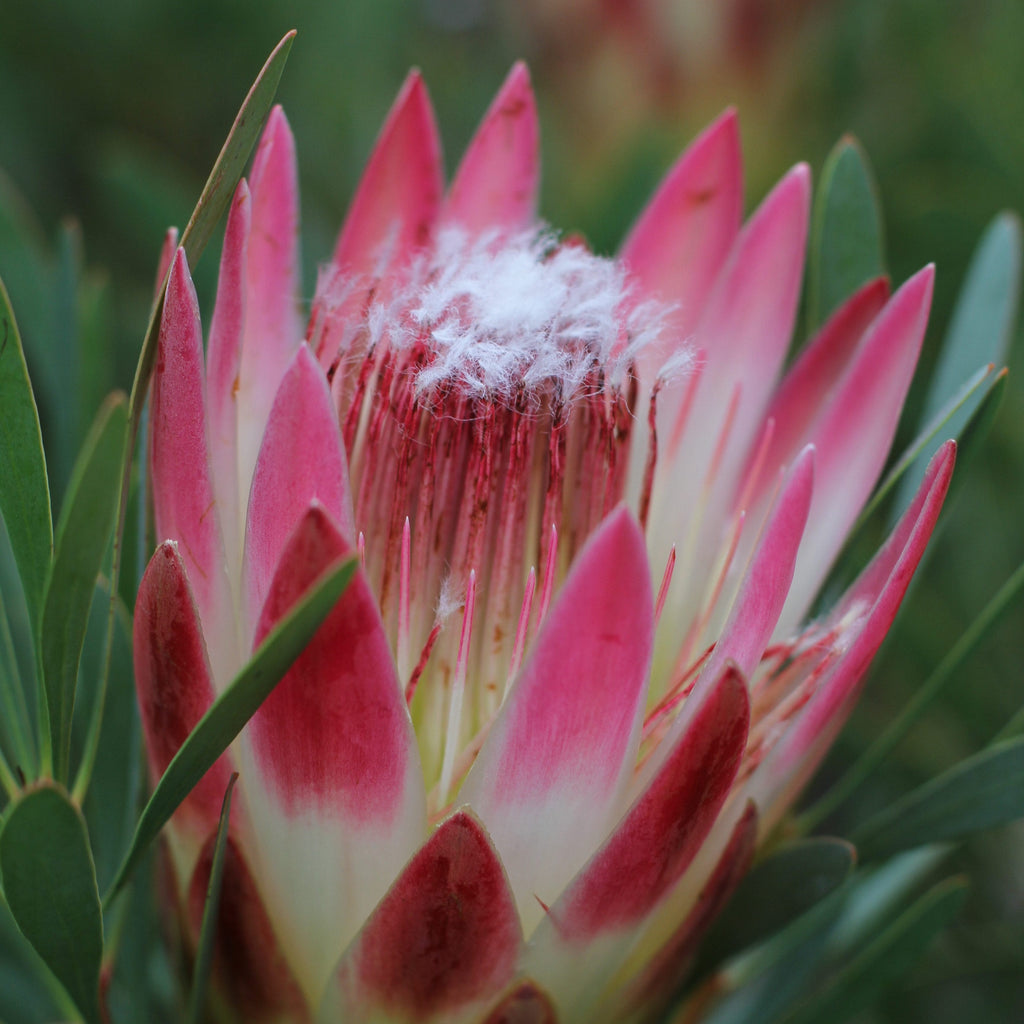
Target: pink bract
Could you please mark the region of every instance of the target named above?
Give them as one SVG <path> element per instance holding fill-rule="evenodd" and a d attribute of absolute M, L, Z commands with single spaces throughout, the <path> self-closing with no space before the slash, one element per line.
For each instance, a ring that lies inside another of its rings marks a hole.
<path fill-rule="evenodd" d="M 151 464 L 159 547 L 142 581 L 135 618 L 136 681 L 154 777 L 268 632 L 331 560 L 357 550 L 363 567 L 300 659 L 171 821 L 168 843 L 187 940 L 194 943 L 227 774 L 239 770 L 215 976 L 224 1017 L 249 1021 L 645 1021 L 662 1010 L 703 931 L 748 865 L 756 844 L 790 804 L 845 718 L 931 534 L 953 469 L 954 444 L 940 448 L 911 507 L 863 574 L 825 617 L 806 624 L 807 609 L 881 472 L 928 320 L 933 274 L 927 267 L 895 291 L 875 280 L 847 299 L 784 374 L 802 281 L 810 192 L 807 167 L 791 170 L 744 224 L 736 116 L 726 112 L 679 159 L 613 260 L 561 239 L 537 219 L 538 123 L 527 71 L 515 66 L 445 193 L 437 129 L 422 80 L 411 74 L 386 122 L 303 327 L 299 306 L 297 173 L 292 135 L 280 108 L 271 113 L 248 183 L 241 182 L 230 211 L 207 353 L 185 253 L 166 254 L 169 278 L 152 393 Z"/>

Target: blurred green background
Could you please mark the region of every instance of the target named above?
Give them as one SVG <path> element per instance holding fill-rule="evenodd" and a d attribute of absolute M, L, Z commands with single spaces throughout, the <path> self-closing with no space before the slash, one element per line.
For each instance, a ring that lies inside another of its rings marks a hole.
<path fill-rule="evenodd" d="M 282 33 L 300 30 L 279 94 L 297 136 L 302 184 L 305 293 L 311 296 L 318 262 L 326 257 L 378 128 L 410 65 L 422 68 L 437 110 L 450 171 L 513 59 L 529 61 L 539 99 L 544 150 L 543 216 L 558 228 L 581 230 L 600 251 L 612 251 L 658 180 L 687 141 L 726 105 L 739 106 L 751 209 L 790 164 L 806 158 L 816 171 L 843 132 L 857 135 L 874 164 L 886 219 L 889 271 L 897 284 L 929 260 L 938 263 L 936 300 L 922 367 L 907 417 L 912 421 L 973 247 L 1000 209 L 1024 210 L 1024 5 L 1018 0 L 636 0 L 149 0 L 5 0 L 0 8 L 0 268 L 22 325 L 58 490 L 103 393 L 129 384 L 147 315 L 158 249 L 166 226 L 185 221 L 247 86 Z M 1024 556 L 1024 353 L 1018 327 L 1006 397 L 984 454 L 965 470 L 966 482 L 868 686 L 864 700 L 822 775 L 832 777 L 895 714 Z M 946 863 L 970 872 L 974 884 L 967 910 L 897 993 L 861 1021 L 1024 1021 L 1024 827 L 1014 826 L 974 841 Z M 1015 607 L 893 759 L 829 826 L 836 830 L 987 743 L 1024 702 L 1024 618 Z M 209 310 L 216 259 L 208 256 L 196 271 L 201 299 Z M 68 310 L 52 298 L 77 265 L 84 271 Z"/>

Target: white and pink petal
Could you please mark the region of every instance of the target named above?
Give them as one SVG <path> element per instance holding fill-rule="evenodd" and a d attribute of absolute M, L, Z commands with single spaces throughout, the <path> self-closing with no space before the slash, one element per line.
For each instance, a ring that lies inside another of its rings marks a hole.
<path fill-rule="evenodd" d="M 208 641 L 215 682 L 220 688 L 229 681 L 238 659 L 216 497 L 212 481 L 208 441 L 202 332 L 197 298 L 183 249 L 179 249 L 172 260 L 157 345 L 156 361 L 152 381 L 150 451 L 156 533 L 161 540 L 177 540 Z"/>
<path fill-rule="evenodd" d="M 245 542 L 245 580 L 247 605 L 251 624 L 262 607 L 285 545 L 311 505 L 317 502 L 338 526 L 350 545 L 356 541 L 346 463 L 335 408 L 324 376 L 306 344 L 301 346 L 291 359 L 274 400 L 255 470 L 249 498 Z"/>
<path fill-rule="evenodd" d="M 711 577 L 735 508 L 731 508 L 750 449 L 764 431 L 764 415 L 786 353 L 795 319 L 803 272 L 810 194 L 810 175 L 801 164 L 784 177 L 741 230 L 711 292 L 690 342 L 697 358 L 695 393 L 682 404 L 687 417 L 681 427 L 659 433 L 659 454 L 654 479 L 648 535 L 655 558 L 661 561 L 675 544 L 681 556 L 678 569 L 683 578 L 699 580 Z M 690 623 L 697 613 L 698 588 L 690 586 L 670 593 L 667 611 L 673 621 Z"/>
<path fill-rule="evenodd" d="M 762 810 L 762 830 L 770 828 L 806 782 L 847 718 L 867 669 L 890 628 L 937 521 L 952 477 L 956 450 L 955 442 L 947 441 L 932 459 L 917 495 L 881 549 L 849 589 L 821 626 L 815 628 L 808 639 L 831 636 L 830 661 L 824 664 L 824 671 L 797 681 L 785 717 L 775 723 L 776 740 L 760 756 L 745 790 Z M 820 660 L 810 660 L 811 671 L 820 664 Z M 811 689 L 801 694 L 800 686 Z"/>
<path fill-rule="evenodd" d="M 428 243 L 432 235 L 443 193 L 443 177 L 439 136 L 430 100 L 420 74 L 414 70 L 406 80 L 385 122 L 354 197 L 334 250 L 333 265 L 349 275 L 364 279 L 368 287 L 386 270 L 400 264 Z"/>
<path fill-rule="evenodd" d="M 304 993 L 314 1006 L 337 958 L 421 841 L 426 827 L 425 793 L 415 739 L 376 603 L 360 571 L 299 658 L 252 719 L 238 746 L 257 882 Z M 322 573 L 353 550 L 322 507 L 311 507 L 286 544 L 267 594 L 254 639 L 257 645 Z"/>
<path fill-rule="evenodd" d="M 799 623 L 881 473 L 893 439 L 925 335 L 934 282 L 934 268 L 929 266 L 911 278 L 895 293 L 867 331 L 829 403 L 822 410 L 807 439 L 819 452 L 816 467 L 817 487 L 788 603 L 779 621 L 779 636 L 788 633 Z"/>
<path fill-rule="evenodd" d="M 404 869 L 336 967 L 319 1018 L 322 1022 L 353 1021 L 369 1024 L 398 1021 L 453 1023 L 476 1021 L 514 977 L 522 939 L 515 904 L 501 862 L 484 828 L 472 814 L 463 809 L 442 823 Z"/>
<path fill-rule="evenodd" d="M 243 178 L 237 187 L 228 215 L 222 252 L 215 307 L 210 326 L 207 354 L 207 396 L 211 466 L 231 578 L 239 580 L 247 494 L 240 494 L 238 454 L 238 393 L 242 346 L 245 326 L 247 249 L 251 226 L 251 199 L 247 183 Z"/>
<path fill-rule="evenodd" d="M 366 340 L 362 325 L 370 300 L 387 303 L 391 291 L 402 284 L 404 270 L 415 254 L 425 249 L 432 240 L 444 190 L 440 141 L 428 93 L 418 72 L 409 74 L 388 116 L 371 155 L 338 238 L 332 261 L 320 274 L 307 339 L 325 371 L 335 372 L 335 385 L 343 390 L 351 386 L 345 375 L 354 350 L 358 357 Z"/>
<path fill-rule="evenodd" d="M 237 395 L 239 463 L 239 492 L 243 502 L 249 492 L 249 486 L 271 404 L 286 367 L 303 336 L 299 311 L 298 181 L 294 139 L 282 109 L 276 106 L 271 112 L 256 153 L 249 182 L 251 197 L 251 222 L 246 249 L 244 334 L 241 351 Z"/>
<path fill-rule="evenodd" d="M 243 854 L 235 840 L 229 835 L 226 845 L 213 948 L 213 983 L 241 1018 L 254 1024 L 272 1024 L 283 1019 L 296 1024 L 306 1024 L 311 1018 L 310 1009 L 281 948 L 271 920 L 263 903 Z M 207 899 L 217 834 L 212 833 L 202 849 L 187 892 L 187 911 L 192 941 L 197 944 Z"/>
<path fill-rule="evenodd" d="M 186 738 L 209 709 L 216 696 L 201 623 L 189 583 L 188 574 L 177 544 L 168 540 L 157 548 L 142 578 L 134 612 L 133 641 L 136 690 L 151 775 L 155 781 L 162 775 Z M 188 833 L 192 857 L 197 853 L 197 844 L 216 828 L 232 768 L 231 756 L 224 754 L 207 772 L 174 814 L 172 831 Z"/>
<path fill-rule="evenodd" d="M 451 185 L 442 216 L 445 222 L 456 225 L 474 236 L 491 230 L 515 232 L 529 228 L 535 223 L 539 178 L 539 128 L 535 101 L 526 65 L 516 63 L 483 119 L 462 160 Z"/>
<path fill-rule="evenodd" d="M 726 666 L 684 733 L 674 743 L 650 782 L 609 837 L 553 905 L 532 938 L 523 968 L 553 995 L 560 1009 L 572 1019 L 587 1019 L 608 978 L 622 965 L 641 929 L 658 910 L 697 857 L 729 794 L 746 744 L 750 708 L 744 679 L 734 666 Z"/>
<path fill-rule="evenodd" d="M 670 330 L 663 333 L 664 342 L 643 351 L 638 358 L 641 376 L 650 385 L 660 369 L 682 343 L 689 343 L 708 296 L 739 231 L 742 214 L 742 165 L 737 117 L 730 109 L 693 141 L 663 181 L 627 236 L 619 256 L 632 276 L 643 298 L 652 298 L 674 307 Z"/>
<path fill-rule="evenodd" d="M 642 534 L 629 513 L 620 507 L 598 528 L 578 557 L 458 796 L 483 819 L 506 865 L 527 933 L 604 837 L 621 812 L 636 756 L 652 648 L 653 616 L 651 585 Z"/>

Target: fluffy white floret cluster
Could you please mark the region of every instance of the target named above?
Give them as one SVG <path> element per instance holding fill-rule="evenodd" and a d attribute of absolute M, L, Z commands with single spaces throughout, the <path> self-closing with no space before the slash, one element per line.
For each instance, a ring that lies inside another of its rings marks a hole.
<path fill-rule="evenodd" d="M 668 310 L 654 302 L 637 302 L 624 268 L 616 261 L 593 254 L 582 245 L 562 242 L 544 228 L 501 239 L 493 233 L 471 237 L 456 228 L 442 231 L 433 247 L 413 261 L 407 286 L 385 303 L 375 303 L 367 313 L 370 346 L 383 344 L 398 352 L 425 345 L 430 355 L 416 371 L 415 389 L 423 396 L 442 386 L 458 387 L 471 396 L 493 400 L 510 399 L 521 390 L 527 395 L 554 389 L 565 401 L 583 393 L 596 370 L 603 369 L 606 381 L 620 379 L 641 350 L 656 341 L 664 327 Z"/>

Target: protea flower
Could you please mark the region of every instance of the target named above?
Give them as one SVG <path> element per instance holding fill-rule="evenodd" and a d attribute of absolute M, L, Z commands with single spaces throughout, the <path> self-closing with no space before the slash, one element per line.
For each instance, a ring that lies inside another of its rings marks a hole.
<path fill-rule="evenodd" d="M 302 329 L 297 299 L 297 191 L 293 139 L 278 108 L 230 211 L 205 362 L 198 306 L 183 252 L 172 254 L 152 397 L 151 465 L 159 546 L 143 578 L 135 616 L 135 667 L 152 771 L 158 774 L 216 695 L 308 585 L 342 553 L 358 551 L 363 567 L 310 645 L 239 738 L 178 811 L 168 831 L 180 915 L 193 942 L 204 899 L 220 802 L 231 769 L 240 771 L 219 924 L 218 999 L 224 1015 L 248 1021 L 646 1021 L 665 1008 L 700 935 L 835 734 L 892 619 L 934 524 L 953 468 L 952 443 L 937 454 L 916 499 L 876 558 L 824 619 L 800 623 L 882 467 L 922 341 L 933 283 L 926 268 L 890 297 L 884 280 L 867 284 L 839 309 L 780 381 L 800 290 L 808 216 L 809 170 L 796 166 L 741 227 L 741 168 L 735 115 L 727 112 L 683 154 L 613 260 L 557 236 L 536 219 L 538 126 L 527 72 L 515 67 L 444 192 L 437 132 L 422 80 L 413 73 L 389 115 Z"/>

